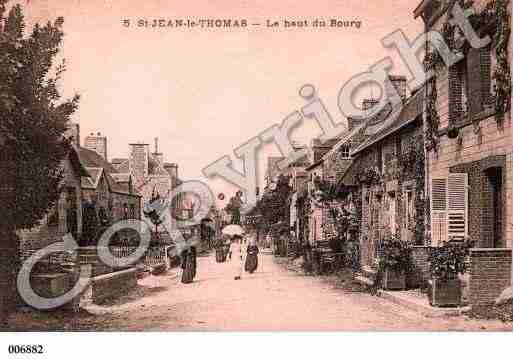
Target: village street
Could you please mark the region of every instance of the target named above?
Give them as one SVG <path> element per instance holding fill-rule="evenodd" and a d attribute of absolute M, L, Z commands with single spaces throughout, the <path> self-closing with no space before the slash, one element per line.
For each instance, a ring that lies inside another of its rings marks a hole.
<path fill-rule="evenodd" d="M 260 256 L 260 265 L 256 273 L 243 275 L 242 281 L 234 281 L 234 263 L 216 263 L 213 254 L 198 258 L 198 275 L 192 284 L 181 284 L 174 271 L 160 276 L 149 276 L 140 280 L 138 289 L 114 302 L 103 305 L 88 305 L 77 318 L 62 318 L 58 322 L 53 316 L 47 320 L 40 318 L 27 327 L 29 315 L 16 318 L 28 330 L 44 329 L 75 330 L 165 331 L 172 330 L 186 331 L 241 330 L 505 330 L 512 330 L 513 326 L 496 321 L 477 321 L 463 317 L 441 318 L 426 318 L 420 314 L 364 292 L 348 291 L 338 285 L 335 277 L 313 277 L 289 270 L 268 252 Z"/>

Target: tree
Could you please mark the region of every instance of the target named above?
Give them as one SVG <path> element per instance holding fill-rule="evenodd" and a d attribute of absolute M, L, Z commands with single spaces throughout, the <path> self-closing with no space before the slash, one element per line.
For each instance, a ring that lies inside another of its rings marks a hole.
<path fill-rule="evenodd" d="M 155 185 L 152 192 L 152 196 L 150 200 L 148 205 L 143 210 L 145 217 L 149 218 L 152 223 L 155 227 L 155 235 L 158 236 L 158 226 L 163 223 L 163 219 L 161 216 L 163 212 L 166 208 L 164 200 L 160 196 L 156 189 Z"/>
<path fill-rule="evenodd" d="M 278 178 L 274 189 L 266 191 L 262 197 L 257 203 L 258 213 L 262 214 L 262 221 L 265 227 L 269 227 L 273 224 L 280 222 L 286 222 L 288 227 L 290 212 L 287 202 L 292 192 L 292 188 L 289 184 L 289 177 L 281 175 Z"/>
<path fill-rule="evenodd" d="M 57 201 L 61 191 L 60 185 L 63 177 L 61 165 L 70 148 L 70 142 L 64 136 L 70 116 L 74 113 L 78 106 L 79 96 L 62 101 L 57 85 L 65 69 L 64 62 L 55 67 L 55 58 L 59 51 L 63 36 L 62 28 L 63 18 L 58 19 L 43 26 L 35 25 L 30 34 L 25 35 L 25 24 L 21 6 L 15 4 L 6 15 L 7 0 L 0 0 L 0 172 L 0 199 L 2 203 L 2 220 L 0 226 L 0 321 L 11 308 L 16 294 L 15 281 L 15 269 L 18 265 L 18 242 L 15 234 L 15 230 L 31 228 L 37 225 Z"/>
<path fill-rule="evenodd" d="M 231 214 L 231 224 L 235 224 L 240 225 L 241 223 L 241 207 L 243 203 L 242 198 L 242 192 L 238 191 L 235 196 L 231 197 L 229 203 L 226 205 L 225 210 L 226 212 Z"/>

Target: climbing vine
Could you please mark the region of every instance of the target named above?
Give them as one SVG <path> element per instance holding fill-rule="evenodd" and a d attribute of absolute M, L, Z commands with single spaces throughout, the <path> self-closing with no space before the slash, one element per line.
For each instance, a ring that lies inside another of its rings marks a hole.
<path fill-rule="evenodd" d="M 510 17 L 508 10 L 509 0 L 496 0 L 491 2 L 479 13 L 470 13 L 467 18 L 474 29 L 479 29 L 495 21 L 496 25 L 495 31 L 491 31 L 496 37 L 496 43 L 495 51 L 497 63 L 493 76 L 496 82 L 495 111 L 496 123 L 501 124 L 505 114 L 510 110 L 511 94 L 511 73 L 508 58 L 508 46 L 510 34 Z M 436 149 L 436 133 L 434 130 L 437 126 L 439 120 L 436 110 L 436 86 L 432 86 L 431 92 L 427 94 L 428 110 L 428 132 L 426 135 L 426 148 L 429 150 Z M 447 22 L 443 25 L 441 33 L 445 42 L 451 51 L 455 51 L 455 46 L 454 37 L 457 26 L 450 24 L 447 18 Z M 436 49 L 427 53 L 425 59 L 425 64 L 426 70 L 434 70 L 439 67 L 444 65 L 442 58 Z M 468 10 L 474 5 L 472 0 L 466 1 L 458 0 L 463 9 Z M 467 50 L 469 46 L 467 42 L 461 50 Z"/>
<path fill-rule="evenodd" d="M 510 17 L 507 10 L 509 2 L 509 0 L 496 0 L 495 7 L 497 22 L 497 39 L 496 52 L 497 64 L 494 75 L 496 82 L 496 97 L 495 101 L 496 119 L 499 124 L 502 123 L 505 113 L 509 111 L 510 107 L 511 89 L 511 78 L 510 69 L 508 61 L 508 43 L 510 35 Z"/>
<path fill-rule="evenodd" d="M 425 140 L 425 147 L 428 152 L 433 150 L 437 151 L 438 139 L 438 133 L 440 120 L 437 109 L 437 96 L 436 77 L 432 77 L 428 82 L 427 87 L 426 112 Z"/>
<path fill-rule="evenodd" d="M 425 186 L 425 153 L 422 144 L 422 139 L 417 137 L 410 144 L 406 152 L 401 154 L 400 159 L 401 173 L 404 175 L 412 174 L 415 179 L 415 226 L 413 230 L 416 244 L 421 244 L 424 242 L 425 224 L 425 198 L 424 194 Z"/>

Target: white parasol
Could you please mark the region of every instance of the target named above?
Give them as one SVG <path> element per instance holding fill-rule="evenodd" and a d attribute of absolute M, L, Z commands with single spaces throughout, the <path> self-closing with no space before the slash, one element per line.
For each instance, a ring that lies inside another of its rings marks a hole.
<path fill-rule="evenodd" d="M 233 224 L 227 226 L 222 229 L 222 233 L 228 235 L 232 235 L 230 236 L 237 235 L 242 236 L 245 232 L 243 228 L 239 225 Z"/>

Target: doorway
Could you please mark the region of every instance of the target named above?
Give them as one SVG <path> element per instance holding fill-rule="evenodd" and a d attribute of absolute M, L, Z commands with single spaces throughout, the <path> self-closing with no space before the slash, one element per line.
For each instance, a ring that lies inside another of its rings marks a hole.
<path fill-rule="evenodd" d="M 487 186 L 487 191 L 485 191 L 485 198 L 489 205 L 487 209 L 485 209 L 485 214 L 489 214 L 485 218 L 487 217 L 489 222 L 486 227 L 489 231 L 489 238 L 488 242 L 492 248 L 497 248 L 504 247 L 503 236 L 503 210 L 504 206 L 503 195 L 503 174 L 502 167 L 493 167 L 485 170 Z"/>

